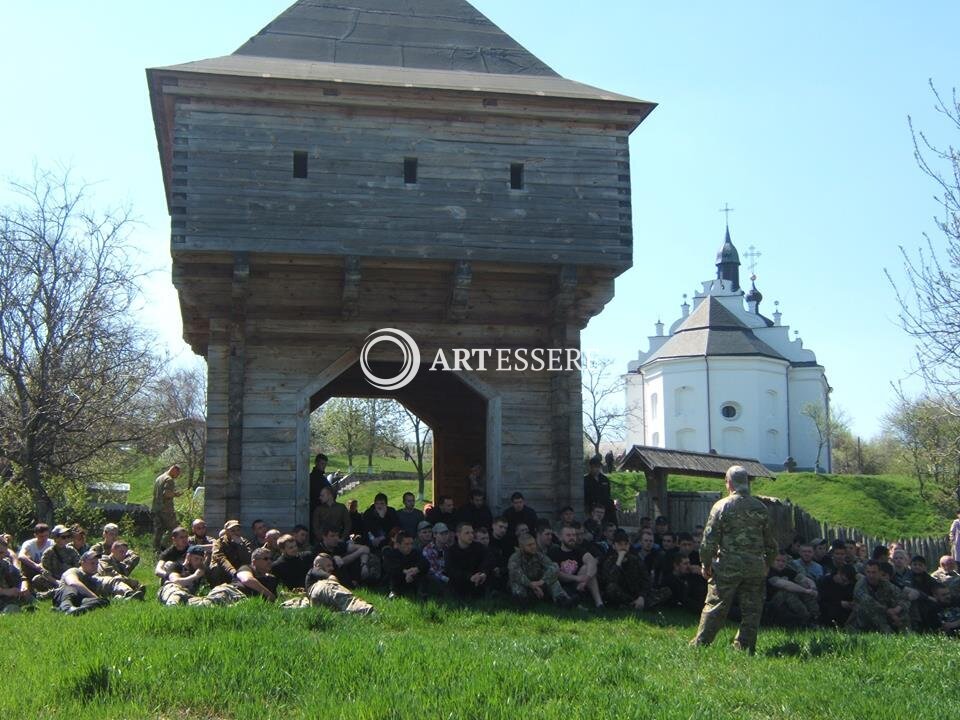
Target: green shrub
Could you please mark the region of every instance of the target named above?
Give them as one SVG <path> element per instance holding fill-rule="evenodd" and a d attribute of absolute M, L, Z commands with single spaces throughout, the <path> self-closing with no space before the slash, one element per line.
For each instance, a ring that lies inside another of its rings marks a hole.
<path fill-rule="evenodd" d="M 10 533 L 17 538 L 34 524 L 34 505 L 29 489 L 21 483 L 10 480 L 0 484 L 0 531 Z"/>

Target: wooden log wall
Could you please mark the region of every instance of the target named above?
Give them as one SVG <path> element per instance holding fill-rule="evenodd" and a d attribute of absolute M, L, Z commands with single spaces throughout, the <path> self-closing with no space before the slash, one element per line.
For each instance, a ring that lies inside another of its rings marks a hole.
<path fill-rule="evenodd" d="M 522 118 L 415 113 L 395 108 L 349 108 L 283 104 L 248 106 L 231 102 L 197 98 L 177 105 L 173 136 L 172 211 L 175 222 L 173 250 L 255 251 L 431 258 L 488 259 L 499 262 L 568 263 L 629 267 L 632 257 L 628 132 L 608 125 Z M 293 152 L 307 152 L 307 178 L 293 177 Z M 524 163 L 523 190 L 510 189 L 510 164 Z M 404 183 L 404 159 L 417 158 L 417 183 Z"/>

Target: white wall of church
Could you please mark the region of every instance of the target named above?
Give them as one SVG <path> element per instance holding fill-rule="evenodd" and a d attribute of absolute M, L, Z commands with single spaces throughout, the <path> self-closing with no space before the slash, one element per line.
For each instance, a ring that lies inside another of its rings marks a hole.
<path fill-rule="evenodd" d="M 790 394 L 791 454 L 797 462 L 799 469 L 814 469 L 819 441 L 816 426 L 810 418 L 802 414 L 803 407 L 810 402 L 824 408 L 827 401 L 827 384 L 821 366 L 790 368 Z M 823 449 L 820 460 L 820 466 L 829 471 L 830 467 L 827 449 Z"/>
<path fill-rule="evenodd" d="M 751 457 L 773 466 L 782 466 L 788 455 L 792 455 L 801 468 L 813 468 L 816 459 L 817 435 L 812 422 L 800 412 L 805 403 L 825 402 L 826 383 L 821 366 L 790 368 L 786 362 L 764 357 L 718 357 L 664 360 L 643 368 L 643 374 L 631 373 L 626 376 L 626 403 L 633 411 L 628 419 L 627 442 L 701 452 L 715 449 L 718 453 Z M 820 465 L 828 467 L 825 452 Z M 709 393 L 706 385 L 709 365 Z"/>

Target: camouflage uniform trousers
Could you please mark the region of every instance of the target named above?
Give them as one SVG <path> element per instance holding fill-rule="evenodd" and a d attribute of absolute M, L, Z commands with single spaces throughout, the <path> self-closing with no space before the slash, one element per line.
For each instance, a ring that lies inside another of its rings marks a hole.
<path fill-rule="evenodd" d="M 884 634 L 892 634 L 899 630 L 890 623 L 890 619 L 885 610 L 881 609 L 858 606 L 851 613 L 846 626 L 848 630 L 863 632 L 878 632 Z M 909 632 L 909 616 L 907 616 L 905 624 L 899 631 L 904 632 Z"/>
<path fill-rule="evenodd" d="M 177 527 L 177 519 L 175 513 L 161 511 L 152 513 L 153 529 L 153 543 L 154 549 L 158 551 L 162 549 L 168 533 Z"/>
<path fill-rule="evenodd" d="M 808 625 L 817 621 L 820 614 L 818 601 L 816 597 L 806 594 L 796 593 L 781 589 L 776 591 L 767 605 L 767 609 L 770 613 L 770 621 L 792 626 L 801 626 Z"/>
<path fill-rule="evenodd" d="M 552 583 L 545 586 L 545 596 L 549 597 L 554 603 L 561 603 L 569 601 L 570 597 L 564 590 L 557 579 Z M 513 597 L 522 600 L 537 600 L 530 587 L 511 582 L 510 584 L 510 591 Z"/>
<path fill-rule="evenodd" d="M 741 621 L 739 630 L 734 640 L 734 647 L 753 652 L 755 648 L 763 607 L 766 584 L 766 576 L 746 576 L 721 574 L 718 578 L 716 572 L 708 581 L 708 590 L 697 633 L 691 644 L 700 645 L 707 645 L 711 643 L 724 623 L 735 598 L 739 598 L 741 613 Z"/>
<path fill-rule="evenodd" d="M 170 582 L 163 585 L 160 589 L 157 596 L 159 601 L 164 605 L 169 606 L 181 605 L 202 606 L 209 606 L 213 604 L 207 597 L 196 596 L 192 594 L 184 588 L 174 583 Z"/>
<path fill-rule="evenodd" d="M 223 583 L 216 586 L 210 590 L 205 599 L 207 601 L 206 605 L 228 606 L 246 600 L 247 596 L 234 585 L 227 583 Z"/>
<path fill-rule="evenodd" d="M 307 596 L 311 606 L 325 606 L 343 612 L 352 614 L 367 615 L 374 611 L 374 607 L 360 598 L 354 596 L 352 592 L 333 578 L 329 578 L 316 581 L 307 589 Z"/>

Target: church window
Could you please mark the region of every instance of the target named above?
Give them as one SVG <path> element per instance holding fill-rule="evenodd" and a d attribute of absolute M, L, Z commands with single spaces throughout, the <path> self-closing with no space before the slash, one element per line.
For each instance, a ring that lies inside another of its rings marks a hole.
<path fill-rule="evenodd" d="M 293 151 L 293 178 L 308 178 L 308 154 L 304 151 Z"/>
<path fill-rule="evenodd" d="M 779 435 L 776 429 L 769 429 L 766 433 L 766 441 L 765 454 L 768 459 L 778 459 L 781 455 L 779 448 Z"/>
<path fill-rule="evenodd" d="M 720 412 L 722 417 L 727 420 L 736 420 L 740 415 L 740 407 L 737 403 L 731 402 L 726 402 L 721 405 Z"/>
<path fill-rule="evenodd" d="M 654 432 L 652 435 L 651 445 L 655 447 L 659 447 L 660 443 L 660 436 L 659 432 Z"/>
<path fill-rule="evenodd" d="M 512 163 L 510 166 L 510 186 L 512 190 L 522 190 L 524 187 L 524 167 L 523 163 Z"/>
<path fill-rule="evenodd" d="M 696 431 L 690 427 L 677 431 L 676 436 L 676 449 L 692 451 L 696 450 Z"/>
<path fill-rule="evenodd" d="M 403 162 L 404 184 L 411 185 L 417 184 L 418 159 L 415 157 L 405 157 Z"/>
<path fill-rule="evenodd" d="M 657 419 L 658 413 L 658 395 L 655 393 L 650 396 L 651 419 Z"/>
<path fill-rule="evenodd" d="M 778 395 L 775 390 L 770 389 L 766 391 L 767 413 L 768 417 L 775 417 L 777 414 L 777 403 Z"/>
<path fill-rule="evenodd" d="M 678 417 L 682 416 L 691 411 L 693 391 L 690 386 L 682 386 L 675 391 L 675 415 Z"/>
<path fill-rule="evenodd" d="M 721 437 L 721 450 L 723 454 L 736 456 L 742 455 L 744 448 L 744 434 L 742 428 L 729 427 L 723 429 Z"/>

